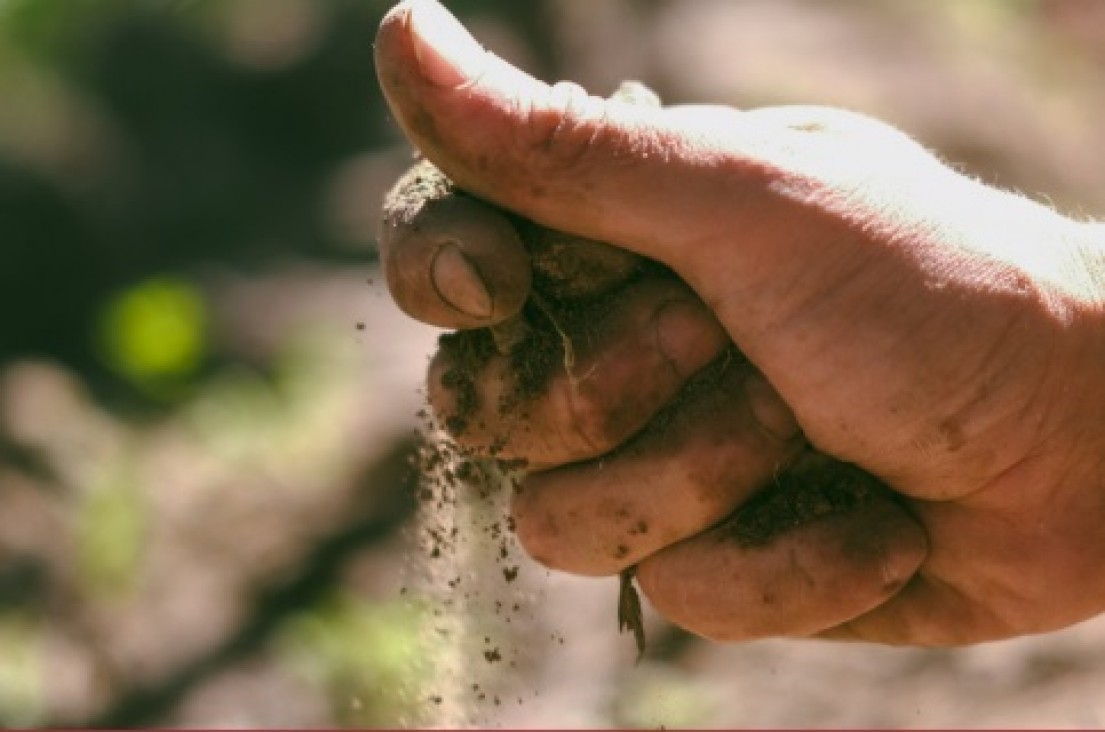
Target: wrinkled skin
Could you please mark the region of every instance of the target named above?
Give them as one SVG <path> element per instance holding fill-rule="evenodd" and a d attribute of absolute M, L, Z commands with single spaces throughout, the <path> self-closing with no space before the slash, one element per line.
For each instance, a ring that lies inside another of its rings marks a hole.
<path fill-rule="evenodd" d="M 520 539 L 531 554 L 552 568 L 605 576 L 637 562 L 641 587 L 657 610 L 693 632 L 725 641 L 777 635 L 857 639 L 894 644 L 953 645 L 1057 629 L 1101 612 L 1105 605 L 1105 240 L 1101 226 L 1075 222 L 1029 200 L 984 186 L 951 170 L 905 135 L 876 121 L 833 109 L 794 107 L 741 111 L 721 107 L 637 108 L 592 97 L 572 84 L 545 85 L 482 50 L 437 3 L 418 0 L 395 7 L 375 39 L 378 76 L 395 118 L 413 143 L 466 190 L 548 226 L 611 243 L 666 264 L 682 281 L 644 280 L 624 292 L 577 354 L 576 381 L 562 374 L 519 418 L 482 414 L 483 427 L 462 438 L 475 447 L 509 434 L 508 454 L 527 457 L 537 468 L 514 505 Z M 821 451 L 863 467 L 896 490 L 909 514 L 885 502 L 809 524 L 753 550 L 726 540 L 714 526 L 761 488 L 807 440 Z M 427 282 L 425 253 L 384 251 L 384 262 L 397 300 L 418 303 L 411 314 L 436 323 L 444 311 L 463 328 L 492 325 L 488 299 L 519 297 L 506 289 L 528 277 L 497 280 L 469 265 L 444 269 L 432 292 L 402 290 Z M 710 393 L 687 400 L 660 429 L 648 426 L 693 375 L 718 358 L 733 342 L 749 359 L 732 365 Z M 452 395 L 439 384 L 444 358 L 431 366 L 430 393 L 436 410 L 449 413 Z M 494 363 L 479 386 L 489 404 L 504 387 L 505 363 Z M 466 297 L 477 300 L 464 316 L 454 305 Z"/>

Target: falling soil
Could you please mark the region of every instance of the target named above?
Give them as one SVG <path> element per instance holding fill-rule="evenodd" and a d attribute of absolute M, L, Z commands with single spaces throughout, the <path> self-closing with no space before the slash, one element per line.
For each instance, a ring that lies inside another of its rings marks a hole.
<path fill-rule="evenodd" d="M 531 600 L 524 586 L 519 589 L 520 565 L 511 559 L 518 553 L 513 520 L 504 513 L 503 497 L 510 494 L 521 478 L 517 463 L 476 455 L 451 439 L 427 408 L 419 413 L 424 438 L 417 458 L 422 480 L 417 496 L 422 505 L 417 535 L 422 551 L 416 577 L 415 607 L 427 608 L 429 614 L 423 637 L 425 670 L 419 675 L 426 704 L 419 726 L 446 727 L 487 726 L 489 720 L 481 717 L 488 705 L 500 706 L 502 697 L 523 701 L 522 681 L 536 651 L 517 636 L 533 623 Z M 501 571 L 497 574 L 485 570 L 497 564 Z"/>

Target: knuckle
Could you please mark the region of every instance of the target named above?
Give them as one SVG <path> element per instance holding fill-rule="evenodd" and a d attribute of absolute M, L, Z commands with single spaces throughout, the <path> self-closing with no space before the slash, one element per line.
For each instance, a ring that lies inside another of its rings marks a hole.
<path fill-rule="evenodd" d="M 548 94 L 543 98 L 529 100 L 522 114 L 525 123 L 518 127 L 516 143 L 527 168 L 542 174 L 560 174 L 571 173 L 585 167 L 596 149 L 608 133 L 606 101 L 590 95 L 581 86 L 569 82 L 559 82 L 550 88 Z"/>
<path fill-rule="evenodd" d="M 619 412 L 610 402 L 610 397 L 592 389 L 582 390 L 578 385 L 574 386 L 569 385 L 568 396 L 571 430 L 569 440 L 572 448 L 570 452 L 576 453 L 576 458 L 595 457 L 605 453 L 617 446 L 623 437 L 622 420 Z"/>

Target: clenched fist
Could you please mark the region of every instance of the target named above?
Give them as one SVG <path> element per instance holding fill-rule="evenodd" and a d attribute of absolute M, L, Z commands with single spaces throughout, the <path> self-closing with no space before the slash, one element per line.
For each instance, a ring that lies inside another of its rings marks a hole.
<path fill-rule="evenodd" d="M 580 342 L 572 372 L 560 374 L 506 426 L 492 409 L 461 439 L 476 447 L 512 434 L 507 450 L 536 467 L 514 505 L 520 539 L 534 557 L 553 567 L 590 575 L 612 574 L 636 562 L 641 586 L 659 612 L 694 632 L 725 641 L 776 635 L 852 638 L 899 644 L 961 644 L 1059 628 L 1105 610 L 1105 232 L 1029 201 L 985 186 L 946 167 L 907 136 L 876 121 L 832 109 L 793 107 L 743 111 L 720 107 L 643 108 L 592 97 L 570 83 L 547 86 L 485 52 L 436 1 L 416 0 L 399 4 L 383 22 L 376 43 L 377 73 L 396 119 L 413 143 L 463 189 L 542 225 L 611 244 L 662 264 L 677 277 L 641 278 L 617 293 Z M 416 318 L 463 328 L 483 328 L 504 320 L 533 286 L 526 257 L 487 246 L 441 248 L 442 239 L 384 236 L 384 263 L 395 298 Z M 759 546 L 730 540 L 724 520 L 772 484 L 776 471 L 807 445 L 877 476 L 897 498 L 816 519 Z M 684 388 L 735 344 L 744 355 L 705 390 Z M 440 353 L 430 370 L 430 393 L 437 411 L 455 407 L 440 381 L 449 357 Z M 493 404 L 506 365 L 492 361 L 478 390 Z M 460 216 L 439 222 L 444 236 L 471 224 Z"/>

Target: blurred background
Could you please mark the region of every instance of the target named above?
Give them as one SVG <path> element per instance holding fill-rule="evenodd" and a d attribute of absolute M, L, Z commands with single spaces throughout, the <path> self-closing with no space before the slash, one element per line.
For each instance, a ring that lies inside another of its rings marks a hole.
<path fill-rule="evenodd" d="M 612 726 L 998 726 L 1105 726 L 1105 622 L 1092 621 L 1060 633 L 954 651 L 897 650 L 782 640 L 721 647 L 701 642 L 648 615 L 651 648 L 639 665 L 614 623 L 615 582 L 552 576 L 517 554 L 503 567 L 463 536 L 445 570 L 426 557 L 426 532 L 455 519 L 416 507 L 419 385 L 437 333 L 396 313 L 376 273 L 375 229 L 381 195 L 411 159 L 376 91 L 370 42 L 387 0 L 0 0 L 0 726 L 326 727 L 463 724 L 553 727 Z M 605 96 L 625 77 L 645 80 L 668 102 L 709 101 L 745 107 L 790 103 L 842 105 L 895 123 L 962 170 L 1085 218 L 1105 213 L 1105 151 L 1098 116 L 1105 107 L 1105 3 L 1087 0 L 467 0 L 448 3 L 489 47 L 544 79 L 570 78 Z M 470 507 L 470 526 L 494 519 L 495 506 Z"/>

